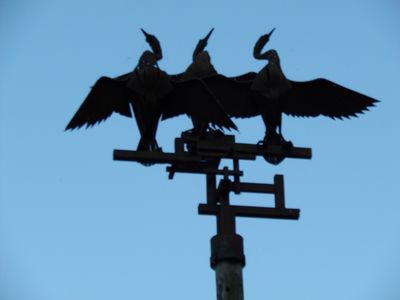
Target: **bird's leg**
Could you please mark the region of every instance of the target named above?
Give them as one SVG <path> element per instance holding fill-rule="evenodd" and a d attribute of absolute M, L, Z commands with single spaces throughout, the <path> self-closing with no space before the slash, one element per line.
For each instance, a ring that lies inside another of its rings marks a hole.
<path fill-rule="evenodd" d="M 282 116 L 281 112 L 270 108 L 268 113 L 262 115 L 262 117 L 266 127 L 265 135 L 263 140 L 260 144 L 279 146 L 283 147 L 285 149 L 289 149 L 293 147 L 292 142 L 285 140 L 282 134 Z"/>
<path fill-rule="evenodd" d="M 156 139 L 156 133 L 160 116 L 159 112 L 154 113 L 147 110 L 143 110 L 143 117 L 142 121 L 144 121 L 141 127 L 141 137 L 137 149 L 139 151 L 163 151 L 158 145 Z M 140 123 L 142 122 L 137 122 Z"/>
<path fill-rule="evenodd" d="M 261 143 L 267 145 L 281 145 L 282 139 L 283 139 L 281 133 L 280 125 L 281 123 L 280 114 L 276 112 L 270 111 L 269 114 L 263 114 L 262 116 L 264 123 L 266 127 L 265 135 L 263 140 L 258 143 Z"/>
<path fill-rule="evenodd" d="M 155 139 L 154 139 L 151 145 L 151 151 L 163 152 L 161 147 L 160 147 Z"/>
<path fill-rule="evenodd" d="M 282 147 L 287 150 L 291 150 L 289 149 L 293 148 L 293 143 L 290 141 L 286 141 L 283 136 L 282 133 L 282 125 L 281 120 L 278 126 L 278 134 L 280 138 Z"/>

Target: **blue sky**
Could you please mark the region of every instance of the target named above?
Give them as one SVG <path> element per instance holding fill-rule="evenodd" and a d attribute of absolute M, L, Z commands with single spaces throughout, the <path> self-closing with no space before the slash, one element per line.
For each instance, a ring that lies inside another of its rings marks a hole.
<path fill-rule="evenodd" d="M 134 120 L 114 115 L 104 123 L 89 130 L 63 132 L 64 128 L 95 82 L 101 75 L 116 76 L 133 70 L 141 53 L 148 48 L 140 31 L 141 27 L 159 38 L 165 55 L 159 66 L 170 74 L 182 72 L 189 65 L 194 46 L 211 28 L 216 27 L 207 47 L 218 72 L 231 76 L 262 69 L 264 62 L 252 59 L 252 48 L 258 37 L 273 28 L 277 28 L 268 45 L 279 52 L 283 69 L 288 78 L 301 81 L 322 77 L 381 100 L 379 105 L 358 119 L 340 122 L 321 118 L 307 120 L 284 117 L 283 124 L 284 135 L 296 145 L 313 148 L 313 160 L 307 161 L 286 159 L 280 166 L 267 165 L 262 159 L 242 164 L 246 181 L 271 182 L 275 174 L 284 174 L 287 207 L 301 208 L 300 221 L 245 219 L 238 220 L 238 232 L 244 237 L 247 262 L 244 272 L 245 299 L 288 299 L 397 300 L 400 296 L 400 251 L 399 184 L 398 95 L 400 60 L 399 16 L 400 6 L 396 0 L 315 1 L 121 1 L 4 1 L 0 3 L 0 300 L 161 299 L 212 299 L 215 295 L 214 273 L 209 266 L 209 240 L 215 233 L 215 218 L 197 215 L 197 204 L 205 201 L 204 177 L 178 174 L 172 182 L 168 180 L 163 165 L 146 168 L 138 164 L 112 161 L 112 149 L 135 149 L 139 136 Z M 166 152 L 172 150 L 174 136 L 191 127 L 188 119 L 180 116 L 159 125 L 158 140 Z M 264 136 L 261 118 L 235 121 L 239 127 L 238 141 L 255 143 Z M 269 203 L 260 196 L 242 196 L 236 202 Z"/>

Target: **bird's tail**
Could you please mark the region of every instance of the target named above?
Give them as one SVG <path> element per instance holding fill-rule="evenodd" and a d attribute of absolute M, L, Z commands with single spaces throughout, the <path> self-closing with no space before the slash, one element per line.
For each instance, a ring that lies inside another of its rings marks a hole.
<path fill-rule="evenodd" d="M 236 125 L 227 114 L 220 120 L 217 121 L 219 122 L 215 122 L 211 121 L 210 124 L 212 128 L 222 130 L 222 131 L 225 129 L 231 131 L 233 130 L 238 131 L 238 127 Z"/>

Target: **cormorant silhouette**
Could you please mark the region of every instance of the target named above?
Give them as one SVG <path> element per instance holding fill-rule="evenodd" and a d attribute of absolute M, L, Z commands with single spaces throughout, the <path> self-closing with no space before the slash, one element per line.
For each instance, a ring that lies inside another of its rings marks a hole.
<path fill-rule="evenodd" d="M 269 40 L 274 29 L 267 34 L 261 36 L 254 46 L 253 55 L 256 59 L 269 61 L 258 73 L 250 72 L 239 76 L 228 78 L 221 75 L 211 76 L 203 80 L 218 99 L 229 116 L 239 118 L 246 118 L 261 115 L 266 127 L 265 138 L 259 142 L 259 146 L 277 145 L 290 148 L 292 143 L 284 139 L 282 133 L 282 113 L 292 116 L 305 117 L 327 116 L 333 119 L 338 119 L 354 117 L 368 110 L 369 107 L 374 106 L 377 100 L 354 91 L 322 78 L 301 82 L 293 81 L 286 78 L 280 66 L 280 61 L 277 51 L 273 49 L 263 52 L 262 50 Z M 274 157 L 264 157 L 271 163 L 277 164 L 281 161 Z"/>
<path fill-rule="evenodd" d="M 280 59 L 276 50 L 272 49 L 262 53 L 262 50 L 267 43 L 275 28 L 271 32 L 260 37 L 256 43 L 254 48 L 253 55 L 257 60 L 268 60 L 267 64 L 259 73 L 255 75 L 251 86 L 251 90 L 256 92 L 256 106 L 260 109 L 262 117 L 266 126 L 266 135 L 264 141 L 275 144 L 291 144 L 290 142 L 286 142 L 282 135 L 282 113 L 292 116 L 303 117 L 315 117 L 320 115 L 336 119 L 355 117 L 375 104 L 377 100 L 339 85 L 326 79 L 320 78 L 309 81 L 300 82 L 288 80 L 281 69 Z"/>
<path fill-rule="evenodd" d="M 199 40 L 193 52 L 192 58 L 192 62 L 183 73 L 177 75 L 174 77 L 182 81 L 197 79 L 201 80 L 214 75 L 218 74 L 216 70 L 212 64 L 210 56 L 208 52 L 204 50 L 207 45 L 208 40 L 212 33 L 214 29 L 213 27 L 209 32 L 204 38 Z M 212 130 L 207 122 L 201 121 L 194 116 L 191 117 L 193 125 L 193 129 L 187 131 L 195 135 L 202 136 L 208 131 Z M 163 120 L 176 116 L 177 115 L 173 113 L 169 113 L 165 112 L 162 117 Z M 191 99 L 187 99 L 187 101 L 191 101 Z M 237 129 L 236 127 L 233 129 Z"/>

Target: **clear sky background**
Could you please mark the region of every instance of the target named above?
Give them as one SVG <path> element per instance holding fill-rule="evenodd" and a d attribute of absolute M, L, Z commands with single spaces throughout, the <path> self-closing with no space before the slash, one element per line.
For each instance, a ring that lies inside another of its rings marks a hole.
<path fill-rule="evenodd" d="M 209 240 L 215 233 L 215 217 L 197 215 L 197 205 L 205 200 L 205 181 L 203 176 L 178 174 L 173 181 L 168 180 L 164 166 L 144 167 L 138 164 L 112 161 L 112 149 L 135 149 L 139 138 L 135 120 L 116 115 L 90 130 L 64 132 L 65 127 L 97 79 L 103 75 L 116 76 L 133 70 L 141 53 L 148 48 L 140 31 L 141 27 L 159 38 L 165 55 L 159 66 L 170 74 L 182 72 L 189 64 L 194 46 L 211 28 L 216 27 L 208 46 L 215 68 L 221 73 L 230 76 L 261 69 L 265 63 L 252 58 L 252 48 L 260 35 L 277 28 L 268 45 L 279 52 L 284 72 L 289 79 L 302 81 L 323 77 L 380 100 L 379 105 L 358 119 L 341 121 L 319 118 L 311 120 L 285 117 L 283 121 L 284 136 L 296 145 L 313 148 L 313 160 L 286 160 L 277 167 L 260 160 L 242 164 L 246 181 L 271 183 L 275 174 L 284 174 L 287 207 L 302 209 L 299 221 L 244 219 L 238 220 L 238 233 L 244 237 L 247 262 L 244 272 L 245 299 L 362 300 L 400 300 L 400 250 L 399 135 L 400 5 L 397 0 L 277 1 L 97 1 L 1 0 L 0 5 L 0 300 L 215 299 L 214 273 L 209 266 Z M 158 140 L 165 151 L 172 151 L 174 137 L 191 126 L 189 120 L 183 116 L 159 124 Z M 235 121 L 240 129 L 237 141 L 254 143 L 262 138 L 264 129 L 261 118 Z M 236 202 L 270 205 L 272 198 L 242 195 Z"/>

